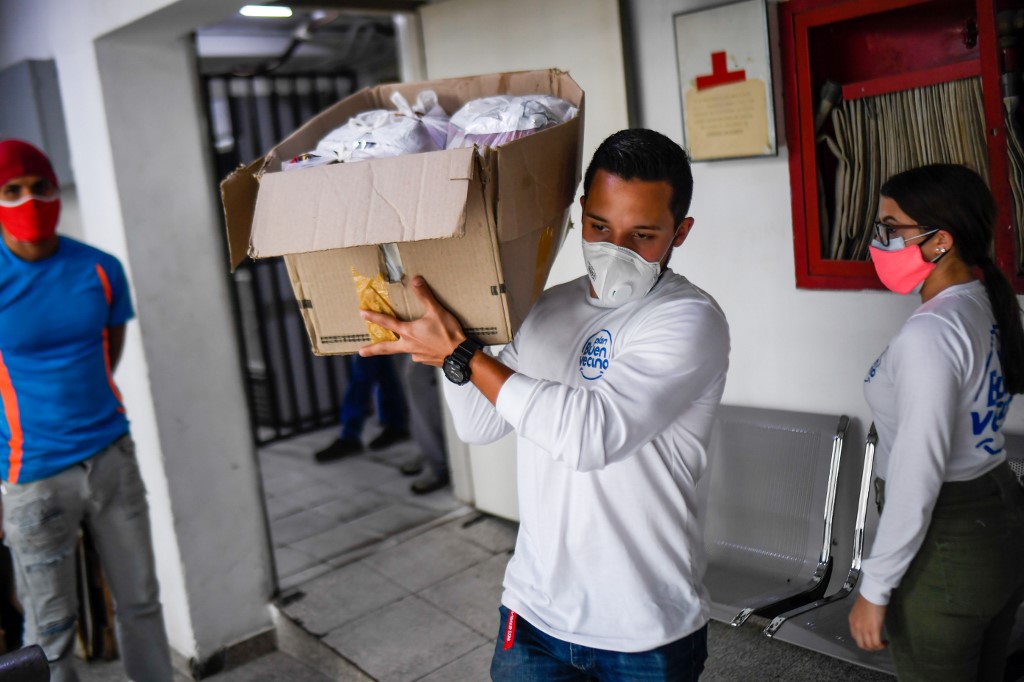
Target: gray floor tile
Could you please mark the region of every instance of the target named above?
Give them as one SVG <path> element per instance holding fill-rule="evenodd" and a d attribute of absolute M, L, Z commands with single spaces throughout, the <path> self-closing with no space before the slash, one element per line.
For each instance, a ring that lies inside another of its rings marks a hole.
<path fill-rule="evenodd" d="M 496 635 L 499 627 L 499 616 L 498 611 L 505 569 L 509 559 L 508 554 L 501 554 L 485 560 L 467 569 L 418 592 L 419 596 L 475 630 L 485 637 Z"/>
<path fill-rule="evenodd" d="M 384 450 L 376 451 L 369 451 L 369 458 L 374 461 L 387 465 L 393 468 L 398 468 L 407 462 L 418 458 L 419 448 L 412 440 L 396 444 L 391 447 Z"/>
<path fill-rule="evenodd" d="M 351 522 L 353 526 L 384 536 L 394 535 L 415 527 L 436 518 L 439 514 L 432 510 L 410 504 L 398 502 L 388 506 Z"/>
<path fill-rule="evenodd" d="M 311 455 L 317 451 L 325 447 L 338 437 L 338 431 L 334 428 L 309 434 L 294 438 L 276 442 L 265 448 L 269 453 L 280 457 L 287 458 L 297 463 L 303 463 L 316 464 Z M 262 453 L 264 448 L 260 448 Z"/>
<path fill-rule="evenodd" d="M 236 668 L 215 675 L 211 679 L 217 682 L 331 682 L 329 678 L 281 652 L 275 652 L 262 657 Z"/>
<path fill-rule="evenodd" d="M 102 661 L 95 661 L 87 663 L 78 659 L 75 663 L 75 668 L 81 682 L 124 682 L 128 680 L 121 661 L 117 660 L 108 662 Z M 175 670 L 173 680 L 175 682 L 189 682 L 190 678 Z"/>
<path fill-rule="evenodd" d="M 271 534 L 274 545 L 278 547 L 290 545 L 309 537 L 337 527 L 337 522 L 330 518 L 320 514 L 315 510 L 304 510 L 272 522 L 271 527 Z"/>
<path fill-rule="evenodd" d="M 510 552 L 514 549 L 518 530 L 518 523 L 488 515 L 479 515 L 461 523 L 461 537 L 477 544 L 494 553 Z"/>
<path fill-rule="evenodd" d="M 293 548 L 309 555 L 320 561 L 324 561 L 354 549 L 372 544 L 383 539 L 381 534 L 355 527 L 351 524 L 345 524 L 304 539 L 294 544 Z"/>
<path fill-rule="evenodd" d="M 277 521 L 304 509 L 303 501 L 299 497 L 291 495 L 285 495 L 281 497 L 268 497 L 266 501 L 266 507 L 268 516 L 272 524 Z"/>
<path fill-rule="evenodd" d="M 278 587 L 280 592 L 284 592 L 292 589 L 321 576 L 334 569 L 329 563 L 316 563 L 308 568 L 285 577 L 279 577 L 278 582 Z"/>
<path fill-rule="evenodd" d="M 319 481 L 312 474 L 301 470 L 292 470 L 273 477 L 264 479 L 264 491 L 274 497 L 281 497 L 315 484 Z"/>
<path fill-rule="evenodd" d="M 300 586 L 304 596 L 281 607 L 285 614 L 298 621 L 309 631 L 317 635 L 322 635 L 335 628 L 407 596 L 407 591 L 365 564 L 356 563 L 330 572 Z"/>
<path fill-rule="evenodd" d="M 292 470 L 294 465 L 288 458 L 276 455 L 265 454 L 261 453 L 259 459 L 259 464 L 261 475 L 264 479 L 267 479 L 282 475 Z"/>
<path fill-rule="evenodd" d="M 430 509 L 442 514 L 447 513 L 466 506 L 454 496 L 450 487 L 442 490 L 433 492 L 425 495 L 415 495 L 411 497 L 410 503 L 419 506 Z"/>
<path fill-rule="evenodd" d="M 481 548 L 457 537 L 448 525 L 427 532 L 391 549 L 380 552 L 366 559 L 369 564 L 382 573 L 412 591 L 418 591 L 489 558 L 490 554 Z"/>
<path fill-rule="evenodd" d="M 317 513 L 332 519 L 338 523 L 345 523 L 372 513 L 391 505 L 393 501 L 388 497 L 374 490 L 362 490 L 334 500 L 315 507 Z"/>
<path fill-rule="evenodd" d="M 327 481 L 321 480 L 306 488 L 292 492 L 291 494 L 302 501 L 306 508 L 314 508 L 332 502 L 350 497 L 359 493 L 358 489 L 341 480 L 332 479 Z"/>
<path fill-rule="evenodd" d="M 344 459 L 321 466 L 317 471 L 322 480 L 335 480 L 348 482 L 352 486 L 361 489 L 368 489 L 373 488 L 400 477 L 401 473 L 391 466 L 371 461 L 365 454 Z"/>
<path fill-rule="evenodd" d="M 375 488 L 375 490 L 405 503 L 433 510 L 440 513 L 446 513 L 463 505 L 454 496 L 450 487 L 445 488 L 425 495 L 418 495 L 411 492 L 410 487 L 417 477 L 403 477 L 401 479 L 393 480 Z"/>
<path fill-rule="evenodd" d="M 427 672 L 438 669 L 486 643 L 484 638 L 415 596 L 411 596 L 333 631 L 322 640 L 381 682 L 403 682 L 417 679 Z"/>
<path fill-rule="evenodd" d="M 285 577 L 296 574 L 307 569 L 316 564 L 319 563 L 318 559 L 310 554 L 291 547 L 275 547 L 274 552 L 276 571 L 279 579 Z"/>
<path fill-rule="evenodd" d="M 489 668 L 495 645 L 491 643 L 487 643 L 434 672 L 420 679 L 419 682 L 487 682 L 490 678 Z"/>

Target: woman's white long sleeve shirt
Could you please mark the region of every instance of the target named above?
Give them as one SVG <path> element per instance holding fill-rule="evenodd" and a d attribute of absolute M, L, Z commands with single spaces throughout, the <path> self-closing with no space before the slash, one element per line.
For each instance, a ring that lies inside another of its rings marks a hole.
<path fill-rule="evenodd" d="M 864 391 L 878 431 L 876 473 L 885 480 L 885 505 L 869 556 L 864 562 L 860 594 L 870 602 L 881 605 L 888 604 L 892 590 L 896 588 L 922 544 L 943 482 L 972 480 L 995 468 L 1006 459 L 1001 430 L 1012 396 L 1006 391 L 997 346 L 997 328 L 983 283 L 975 281 L 947 288 L 919 307 L 868 371 Z"/>

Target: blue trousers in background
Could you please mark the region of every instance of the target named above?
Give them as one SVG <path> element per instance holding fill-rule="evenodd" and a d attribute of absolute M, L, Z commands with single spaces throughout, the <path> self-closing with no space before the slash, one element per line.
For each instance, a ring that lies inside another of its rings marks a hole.
<path fill-rule="evenodd" d="M 408 429 L 408 413 L 402 385 L 390 356 L 362 357 L 354 354 L 350 360 L 348 381 L 342 402 L 340 418 L 341 422 L 341 438 L 348 440 L 361 440 L 362 432 L 370 403 L 376 387 L 376 401 L 378 420 L 383 428 Z"/>

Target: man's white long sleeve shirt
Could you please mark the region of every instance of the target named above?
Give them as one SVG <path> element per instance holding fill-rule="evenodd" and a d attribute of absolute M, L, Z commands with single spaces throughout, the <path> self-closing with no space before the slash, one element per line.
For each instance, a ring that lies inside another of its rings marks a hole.
<path fill-rule="evenodd" d="M 726 378 L 729 344 L 727 321 L 715 300 L 680 276 L 667 269 L 647 297 L 618 308 L 599 307 L 592 302 L 586 277 L 547 290 L 498 359 L 516 372 L 502 387 L 495 407 L 473 386 L 446 385 L 445 391 L 460 437 L 467 442 L 490 442 L 515 429 L 517 437 L 520 526 L 515 553 L 506 570 L 502 603 L 551 636 L 580 645 L 625 652 L 645 651 L 676 640 L 701 628 L 708 620 L 708 595 L 702 584 L 705 560 L 695 485 L 707 466 L 707 444 Z"/>

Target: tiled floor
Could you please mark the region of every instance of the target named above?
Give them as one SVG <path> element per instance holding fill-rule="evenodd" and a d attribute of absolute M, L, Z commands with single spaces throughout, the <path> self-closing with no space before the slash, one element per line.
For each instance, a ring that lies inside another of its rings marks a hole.
<path fill-rule="evenodd" d="M 381 453 L 367 452 L 326 465 L 315 464 L 312 454 L 335 438 L 333 432 L 324 431 L 262 448 L 260 458 L 281 591 L 278 606 L 283 620 L 278 629 L 279 643 L 291 656 L 278 652 L 212 678 L 224 682 L 287 680 L 293 682 L 355 681 L 481 682 L 489 679 L 488 670 L 497 625 L 502 576 L 515 542 L 516 524 L 481 514 L 457 502 L 448 490 L 418 498 L 408 491 L 409 479 L 402 476 L 397 467 L 416 453 L 408 442 Z M 709 655 L 702 681 L 783 680 L 795 682 L 830 680 L 889 681 L 893 678 L 762 637 L 756 623 L 736 630 L 712 621 L 709 638 Z M 119 663 L 88 665 L 82 682 L 111 682 L 124 680 Z"/>
<path fill-rule="evenodd" d="M 408 481 L 396 468 L 415 453 L 408 443 L 382 453 L 366 453 L 328 465 L 313 464 L 312 453 L 335 437 L 333 433 L 323 432 L 264 449 L 260 454 L 283 593 L 281 611 L 369 676 L 381 681 L 470 682 L 486 680 L 498 621 L 497 612 L 504 569 L 514 545 L 516 526 L 510 522 L 476 513 L 444 491 L 421 498 L 408 493 Z M 757 626 L 734 629 L 712 622 L 710 637 L 710 656 L 702 679 L 711 681 L 759 679 L 801 681 L 838 680 L 879 681 L 893 678 L 762 637 Z M 327 518 L 333 525 L 323 527 L 321 518 Z"/>

